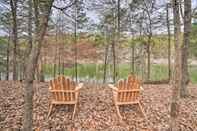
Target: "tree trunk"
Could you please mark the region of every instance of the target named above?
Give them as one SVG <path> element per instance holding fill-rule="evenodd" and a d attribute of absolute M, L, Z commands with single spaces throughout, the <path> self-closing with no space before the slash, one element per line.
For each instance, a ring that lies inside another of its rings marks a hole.
<path fill-rule="evenodd" d="M 171 115 L 170 127 L 170 131 L 178 131 L 178 121 L 179 109 L 180 105 L 179 104 L 180 94 L 181 80 L 182 76 L 181 69 L 181 38 L 180 34 L 181 34 L 180 15 L 179 4 L 179 0 L 173 0 L 173 5 L 174 23 L 174 34 L 175 52 L 175 71 L 173 87 L 172 99 L 171 106 L 171 110 L 170 117 Z"/>
<path fill-rule="evenodd" d="M 191 0 L 184 0 L 184 37 L 183 44 L 181 50 L 182 55 L 181 53 L 182 61 L 182 74 L 183 72 L 182 80 L 181 89 L 180 93 L 181 97 L 187 97 L 189 95 L 189 91 L 188 90 L 187 85 L 189 81 L 188 64 L 188 56 L 189 54 L 188 49 L 190 41 L 191 24 Z"/>
<path fill-rule="evenodd" d="M 12 15 L 12 38 L 14 46 L 13 49 L 13 80 L 17 80 L 17 75 L 18 77 L 17 72 L 17 48 L 18 40 L 17 25 L 17 0 L 10 0 L 10 3 Z"/>
<path fill-rule="evenodd" d="M 135 71 L 135 44 L 133 44 L 132 47 L 132 72 L 134 75 Z"/>
<path fill-rule="evenodd" d="M 28 0 L 28 6 L 29 4 L 28 13 L 28 46 L 26 52 L 26 56 L 29 56 L 30 52 L 32 48 L 32 0 Z"/>
<path fill-rule="evenodd" d="M 58 54 L 58 75 L 62 74 L 61 73 L 61 54 L 60 47 L 61 49 L 60 45 L 61 46 L 59 43 Z"/>
<path fill-rule="evenodd" d="M 131 55 L 130 62 L 131 60 L 130 65 L 130 70 L 134 75 L 135 71 L 135 43 L 131 43 L 133 44 L 130 46 L 131 54 Z M 132 41 L 134 36 L 135 35 L 132 35 Z"/>
<path fill-rule="evenodd" d="M 104 70 L 103 81 L 103 85 L 106 81 L 106 77 L 107 69 L 107 65 L 108 51 L 109 46 L 108 43 L 105 50 L 105 54 L 104 65 Z"/>
<path fill-rule="evenodd" d="M 33 93 L 34 95 L 33 88 L 33 82 L 34 78 L 35 70 L 40 52 L 42 43 L 45 35 L 48 24 L 49 17 L 51 10 L 52 5 L 54 0 L 50 0 L 45 3 L 42 3 L 43 9 L 45 10 L 42 14 L 41 19 L 40 17 L 40 22 L 39 26 L 35 27 L 37 28 L 35 39 L 31 52 L 29 56 L 28 62 L 25 69 L 26 69 L 25 73 L 24 90 L 25 88 L 24 99 L 25 104 L 24 107 L 24 116 L 23 127 L 23 131 L 33 131 Z M 34 0 L 34 6 L 37 7 L 38 7 L 38 1 L 36 0 Z M 37 15 L 36 13 L 35 15 Z"/>
<path fill-rule="evenodd" d="M 148 82 L 150 79 L 151 65 L 150 56 L 151 58 L 151 53 L 150 49 L 152 37 L 152 22 L 150 14 L 150 13 L 147 9 L 147 13 L 149 20 L 149 33 L 148 37 L 147 50 L 147 78 Z"/>
<path fill-rule="evenodd" d="M 152 35 L 151 33 L 148 37 L 147 50 L 147 79 L 149 82 L 150 78 L 150 73 L 151 67 L 150 62 L 151 64 L 150 59 L 150 46 Z"/>
<path fill-rule="evenodd" d="M 78 2 L 76 2 L 75 5 L 75 23 L 74 27 L 75 25 L 74 30 L 74 35 L 75 49 L 75 79 L 77 83 L 78 79 L 78 71 L 77 66 L 78 68 L 77 60 L 78 62 L 78 56 L 77 43 L 77 23 L 78 25 L 77 21 L 78 13 L 77 15 L 77 10 L 78 6 L 77 8 Z"/>
<path fill-rule="evenodd" d="M 45 82 L 44 72 L 43 67 L 43 63 L 41 66 L 40 76 L 40 80 L 38 81 L 42 82 Z"/>
<path fill-rule="evenodd" d="M 171 35 L 170 28 L 169 13 L 169 4 L 167 4 L 166 11 L 166 20 L 167 24 L 168 38 L 168 78 L 170 82 L 171 79 Z"/>
<path fill-rule="evenodd" d="M 44 82 L 44 60 L 43 59 L 45 58 L 40 57 L 40 63 L 38 65 L 38 81 L 40 82 Z"/>
<path fill-rule="evenodd" d="M 10 51 L 10 33 L 9 31 L 8 42 L 7 49 L 7 53 L 6 66 L 6 80 L 9 80 L 9 66 L 11 65 L 9 65 Z"/>
<path fill-rule="evenodd" d="M 53 70 L 53 76 L 55 79 L 56 75 L 56 63 L 54 63 Z"/>
<path fill-rule="evenodd" d="M 64 75 L 64 70 L 65 70 L 64 66 L 64 62 L 62 62 L 62 75 Z"/>
<path fill-rule="evenodd" d="M 21 61 L 21 64 L 18 64 L 19 69 L 18 67 L 19 76 L 18 74 L 19 78 L 18 78 L 21 82 L 23 79 L 23 65 Z"/>
<path fill-rule="evenodd" d="M 28 45 L 26 50 L 24 54 L 25 58 L 24 57 L 25 60 L 23 64 L 22 66 L 21 64 L 23 71 L 22 69 L 23 74 L 22 79 L 24 79 L 25 67 L 26 67 L 27 59 L 30 54 L 32 47 L 33 40 L 32 39 L 32 10 L 33 12 L 32 8 L 33 4 L 32 6 L 32 0 L 28 0 Z"/>
<path fill-rule="evenodd" d="M 55 45 L 56 43 L 55 48 L 56 48 L 55 51 L 54 62 L 53 71 L 53 75 L 54 79 L 56 76 L 56 72 L 57 68 L 56 61 L 58 53 L 58 47 L 57 42 L 58 44 L 57 31 L 57 25 L 56 28 L 55 40 L 56 39 L 55 43 L 56 41 Z"/>
<path fill-rule="evenodd" d="M 150 59 L 151 55 L 151 51 L 150 50 L 151 46 L 152 32 L 152 23 L 153 25 L 151 15 L 153 12 L 153 6 L 151 6 L 151 11 L 149 8 L 145 1 L 146 0 L 143 0 L 145 8 L 145 12 L 147 13 L 149 23 L 148 28 L 148 34 L 149 32 L 148 36 L 147 47 L 146 46 L 147 50 L 147 75 L 146 73 L 147 77 L 146 75 L 147 78 L 146 78 L 149 82 L 150 79 L 151 65 L 150 66 L 151 62 Z"/>
<path fill-rule="evenodd" d="M 119 70 L 120 72 L 119 66 L 120 62 L 119 64 L 120 60 L 118 56 L 119 53 L 117 52 L 119 52 L 118 47 L 119 44 L 120 46 L 120 40 L 121 26 L 121 0 L 119 0 L 117 1 L 118 9 L 117 16 L 118 14 L 117 23 L 117 32 L 118 30 L 117 35 L 117 41 L 116 45 L 118 45 L 113 48 L 116 48 L 116 53 L 115 51 L 116 55 L 116 81 L 119 77 Z"/>
<path fill-rule="evenodd" d="M 115 51 L 115 41 L 113 37 L 113 40 L 112 40 L 112 54 L 113 54 L 113 82 L 115 83 L 116 82 L 116 54 L 115 54 L 117 52 Z M 113 36 L 114 37 L 114 36 Z"/>
<path fill-rule="evenodd" d="M 116 15 L 117 14 L 113 13 L 113 18 L 112 25 L 113 23 L 112 28 L 112 34 L 111 39 L 112 37 L 112 44 L 111 42 L 112 46 L 112 53 L 113 57 L 112 55 L 113 59 L 113 83 L 117 82 L 116 81 L 117 72 L 117 68 L 116 63 L 117 65 L 116 51 L 116 39 L 115 41 L 116 37 L 116 33 L 117 27 L 115 15 L 116 17 Z M 114 10 L 112 11 L 114 12 Z"/>

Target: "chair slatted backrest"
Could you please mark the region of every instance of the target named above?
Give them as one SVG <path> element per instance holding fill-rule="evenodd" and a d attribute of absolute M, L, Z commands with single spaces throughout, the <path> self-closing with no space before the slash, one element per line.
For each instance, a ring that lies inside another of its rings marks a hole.
<path fill-rule="evenodd" d="M 117 87 L 118 89 L 118 102 L 134 102 L 139 100 L 140 90 L 140 81 L 135 78 L 134 76 L 130 75 L 129 75 L 127 80 L 119 80 Z"/>
<path fill-rule="evenodd" d="M 63 76 L 59 76 L 59 77 L 55 79 L 50 81 L 51 91 L 52 95 L 52 99 L 55 101 L 63 102 L 70 101 L 74 101 L 76 100 L 76 96 L 75 91 L 76 86 L 75 82 L 69 79 L 70 78 L 66 78 Z"/>

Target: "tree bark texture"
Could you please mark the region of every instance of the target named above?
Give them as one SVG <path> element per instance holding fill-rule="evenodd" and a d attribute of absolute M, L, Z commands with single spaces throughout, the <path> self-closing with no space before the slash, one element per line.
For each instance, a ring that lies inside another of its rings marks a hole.
<path fill-rule="evenodd" d="M 174 24 L 174 34 L 175 52 L 175 70 L 173 87 L 172 98 L 171 106 L 171 110 L 170 117 L 171 115 L 170 126 L 170 131 L 178 131 L 178 121 L 179 109 L 180 105 L 179 104 L 180 94 L 181 80 L 182 76 L 181 69 L 181 35 L 180 37 L 181 31 L 180 15 L 179 4 L 179 0 L 173 0 L 172 2 L 173 6 Z"/>
<path fill-rule="evenodd" d="M 12 40 L 14 45 L 13 48 L 13 80 L 17 80 L 17 75 L 18 77 L 17 72 L 17 52 L 18 40 L 18 36 L 17 27 L 18 29 L 17 24 L 17 1 L 19 0 L 10 0 L 11 11 L 12 15 Z"/>
<path fill-rule="evenodd" d="M 32 47 L 31 53 L 30 53 L 27 65 L 26 64 L 24 87 L 25 91 L 24 100 L 25 101 L 24 108 L 24 112 L 23 127 L 23 131 L 33 131 L 33 94 L 34 96 L 33 87 L 33 83 L 35 71 L 37 65 L 42 43 L 45 35 L 48 24 L 48 22 L 52 6 L 54 0 L 44 0 L 46 1 L 42 1 L 43 11 L 42 15 L 40 15 L 40 22 L 39 26 L 35 27 L 37 28 L 35 39 L 35 41 Z M 38 1 L 36 0 L 34 0 L 34 7 L 38 7 Z M 36 13 L 35 15 L 37 15 Z"/>
<path fill-rule="evenodd" d="M 191 24 L 191 0 L 184 0 L 184 35 L 183 44 L 181 48 L 182 65 L 182 74 L 183 72 L 182 80 L 181 89 L 180 93 L 181 97 L 185 97 L 189 95 L 189 94 L 188 90 L 187 85 L 189 81 L 188 63 L 188 59 L 189 51 L 188 51 L 190 40 Z"/>

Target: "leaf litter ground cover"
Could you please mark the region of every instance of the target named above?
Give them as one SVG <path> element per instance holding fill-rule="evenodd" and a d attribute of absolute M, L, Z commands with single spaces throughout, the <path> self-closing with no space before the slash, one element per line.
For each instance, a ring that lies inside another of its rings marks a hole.
<path fill-rule="evenodd" d="M 74 120 L 71 120 L 72 110 L 73 112 L 73 107 L 64 105 L 55 107 L 49 119 L 47 119 L 47 115 L 49 107 L 49 100 L 48 83 L 35 83 L 34 89 L 35 93 L 34 98 L 34 109 L 33 111 L 34 127 L 40 127 L 41 131 L 110 131 L 165 131 L 169 128 L 170 112 L 170 103 L 171 99 L 172 87 L 168 85 L 144 85 L 144 90 L 142 98 L 142 102 L 148 121 L 145 120 L 138 107 L 134 105 L 121 107 L 121 113 L 124 119 L 121 122 L 119 119 L 116 112 L 112 97 L 112 91 L 107 86 L 103 85 L 89 84 L 85 84 L 81 91 L 79 98 L 79 103 L 76 115 Z M 4 81 L 0 81 L 0 131 L 12 130 L 17 131 L 21 129 L 22 125 L 23 105 L 24 105 L 23 96 L 24 96 L 23 91 L 22 85 L 20 82 Z M 181 105 L 180 108 L 179 125 L 180 131 L 197 131 L 197 87 L 191 85 L 189 88 L 191 95 L 189 98 L 181 99 L 180 102 Z"/>

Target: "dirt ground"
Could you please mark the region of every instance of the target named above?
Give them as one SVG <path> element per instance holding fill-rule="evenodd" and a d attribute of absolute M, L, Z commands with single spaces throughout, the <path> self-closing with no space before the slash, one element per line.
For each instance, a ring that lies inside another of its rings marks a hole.
<path fill-rule="evenodd" d="M 140 111 L 138 107 L 134 105 L 121 107 L 121 113 L 123 116 L 123 121 L 120 121 L 117 116 L 114 104 L 112 100 L 112 91 L 107 86 L 91 84 L 86 84 L 81 91 L 79 99 L 79 104 L 75 118 L 72 122 L 71 117 L 73 107 L 65 106 L 59 106 L 55 107 L 49 119 L 47 119 L 47 116 L 49 104 L 49 100 L 48 83 L 39 83 L 35 85 L 34 108 L 34 115 L 33 113 L 35 127 L 40 127 L 42 131 L 110 131 L 166 131 L 169 126 L 169 120 L 170 116 L 169 113 L 170 109 L 171 91 L 171 87 L 168 85 L 144 85 L 144 90 L 143 94 L 142 99 L 143 106 L 148 119 L 148 121 L 145 120 Z M 17 131 L 21 129 L 22 124 L 23 106 L 24 103 L 23 98 L 23 90 L 22 86 L 20 82 L 0 81 L 0 131 L 9 130 Z M 191 95 L 191 97 L 180 100 L 181 107 L 180 105 L 179 125 L 180 131 L 197 131 L 197 87 L 194 86 L 189 88 Z"/>

